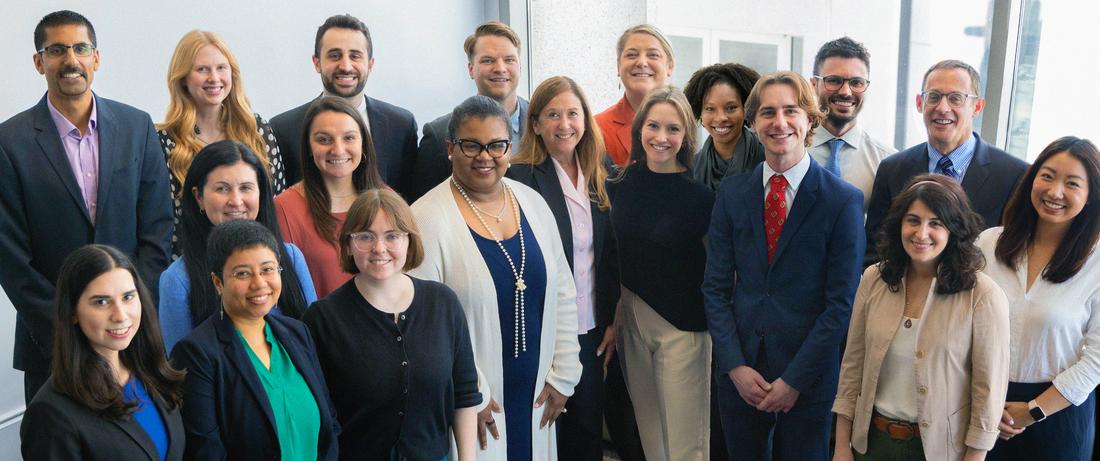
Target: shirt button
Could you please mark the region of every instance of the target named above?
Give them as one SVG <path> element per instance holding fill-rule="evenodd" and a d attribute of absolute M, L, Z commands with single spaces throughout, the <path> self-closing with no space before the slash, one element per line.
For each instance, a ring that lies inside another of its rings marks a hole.
<path fill-rule="evenodd" d="M 403 417 L 404 416 L 404 412 L 403 411 L 399 411 L 398 414 L 399 417 Z"/>
<path fill-rule="evenodd" d="M 920 426 L 923 428 L 925 428 L 929 427 L 929 424 L 927 420 L 924 420 L 920 422 Z"/>
<path fill-rule="evenodd" d="M 400 317 L 400 319 L 404 320 L 406 318 L 405 314 L 401 314 Z"/>
<path fill-rule="evenodd" d="M 917 390 L 918 394 L 924 395 L 925 394 L 926 394 L 927 389 L 923 386 L 919 386 Z"/>
<path fill-rule="evenodd" d="M 403 361 L 402 364 L 402 366 L 407 366 L 408 364 L 408 362 L 407 361 Z"/>
<path fill-rule="evenodd" d="M 916 356 L 919 360 L 920 359 L 924 358 L 924 352 L 922 351 L 918 351 L 916 352 Z"/>
<path fill-rule="evenodd" d="M 403 394 L 408 394 L 408 389 L 406 388 L 407 389 L 403 389 Z"/>
<path fill-rule="evenodd" d="M 403 341 L 401 336 L 397 336 L 396 340 L 399 342 Z"/>

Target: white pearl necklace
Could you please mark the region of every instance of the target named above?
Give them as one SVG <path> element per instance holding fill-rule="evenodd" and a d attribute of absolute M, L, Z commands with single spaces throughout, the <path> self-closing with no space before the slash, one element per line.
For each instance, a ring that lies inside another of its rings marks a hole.
<path fill-rule="evenodd" d="M 502 241 L 488 225 L 481 215 L 480 211 L 474 204 L 463 187 L 452 177 L 451 181 L 465 201 L 469 205 L 480 222 L 505 256 L 515 279 L 514 304 L 514 358 L 518 358 L 520 351 L 526 352 L 525 290 L 527 288 L 523 277 L 525 272 L 526 254 L 525 241 L 522 230 L 519 208 L 510 189 L 502 182 L 504 194 L 505 206 L 510 202 L 512 206 L 520 242 L 520 266 L 518 272 L 511 256 L 504 247 Z M 500 214 L 503 215 L 503 207 Z M 500 222 L 502 218 L 496 218 Z"/>

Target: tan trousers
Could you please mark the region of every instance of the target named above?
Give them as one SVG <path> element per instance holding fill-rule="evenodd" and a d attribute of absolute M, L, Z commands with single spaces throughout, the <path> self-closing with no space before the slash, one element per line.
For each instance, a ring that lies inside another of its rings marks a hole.
<path fill-rule="evenodd" d="M 622 316 L 618 342 L 624 375 L 634 408 L 643 450 L 648 461 L 709 461 L 711 340 L 707 332 L 693 332 L 679 330 L 654 311 L 647 303 L 624 287 L 622 291 Z"/>

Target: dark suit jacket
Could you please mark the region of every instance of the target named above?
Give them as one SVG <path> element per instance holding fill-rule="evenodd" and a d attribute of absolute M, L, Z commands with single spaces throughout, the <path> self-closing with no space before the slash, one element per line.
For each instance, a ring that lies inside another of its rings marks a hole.
<path fill-rule="evenodd" d="M 1028 167 L 1027 163 L 983 141 L 978 137 L 974 154 L 961 184 L 969 199 L 974 211 L 983 217 L 984 228 L 1000 226 L 1004 207 L 1019 180 Z M 907 182 L 915 176 L 928 172 L 928 144 L 924 142 L 885 158 L 878 167 L 869 201 L 865 228 L 868 245 L 868 255 L 866 266 L 878 259 L 874 246 L 878 230 L 894 198 L 902 192 Z"/>
<path fill-rule="evenodd" d="M 602 330 L 614 321 L 615 307 L 619 297 L 619 284 L 617 274 L 614 236 L 610 229 L 609 210 L 600 210 L 596 203 L 591 203 L 591 212 L 593 224 L 593 247 L 595 271 L 595 297 L 594 302 L 597 327 Z M 513 164 L 508 170 L 506 176 L 524 184 L 539 192 L 553 213 L 561 237 L 566 258 L 572 270 L 574 262 L 572 232 L 572 228 L 565 198 L 552 159 L 548 158 L 538 165 L 524 164 Z"/>
<path fill-rule="evenodd" d="M 847 331 L 853 299 L 860 280 L 862 255 L 864 251 L 862 194 L 858 189 L 824 170 L 811 159 L 810 168 L 800 185 L 780 236 L 773 263 L 768 263 L 763 217 L 764 209 L 763 166 L 758 164 L 751 172 L 727 178 L 719 189 L 708 236 L 710 246 L 703 286 L 706 313 L 720 376 L 741 365 L 753 367 L 769 381 L 779 378 L 800 392 L 799 402 L 831 401 L 835 396 L 839 371 L 840 348 Z"/>
<path fill-rule="evenodd" d="M 448 135 L 448 128 L 451 118 L 451 113 L 447 113 L 426 124 L 423 129 L 423 136 L 420 143 L 413 174 L 415 184 L 411 196 L 406 196 L 410 204 L 414 202 L 430 190 L 448 178 L 452 172 L 452 165 L 447 156 L 446 143 Z M 520 123 L 520 130 L 521 136 L 525 125 L 528 105 L 528 101 L 521 97 L 517 97 L 517 107 Z M 512 143 L 510 151 L 513 155 L 519 147 L 520 137 L 516 136 L 511 139 Z"/>
<path fill-rule="evenodd" d="M 272 407 L 258 375 L 229 317 L 221 315 L 212 315 L 175 346 L 172 353 L 172 363 L 177 368 L 186 370 L 183 417 L 187 435 L 186 458 L 193 459 L 271 460 L 280 458 L 280 451 Z M 313 393 L 320 415 L 320 431 L 318 435 L 319 460 L 334 460 L 338 458 L 337 437 L 340 431 L 313 341 L 305 325 L 299 321 L 279 315 L 269 315 L 264 318 L 270 326 L 273 334 L 285 350 Z"/>
<path fill-rule="evenodd" d="M 132 258 L 150 292 L 156 294 L 159 275 L 168 265 L 173 221 L 167 169 L 152 122 L 148 114 L 127 105 L 95 95 L 99 136 L 99 164 L 97 217 L 93 225 L 44 96 L 37 105 L 0 124 L 0 282 L 18 312 L 15 336 L 14 368 L 48 374 L 55 318 L 54 296 L 55 284 L 61 264 L 72 251 L 86 244 L 97 243 L 114 246 Z"/>
<path fill-rule="evenodd" d="M 384 182 L 400 194 L 407 194 L 417 153 L 417 126 L 413 114 L 405 109 L 365 95 L 366 109 L 370 131 L 378 160 L 378 170 Z M 303 124 L 306 113 L 313 100 L 271 118 L 270 123 L 284 159 L 285 172 L 288 187 L 302 180 L 302 163 L 303 159 L 302 146 L 304 130 Z M 305 161 L 313 161 L 310 157 Z"/>
<path fill-rule="evenodd" d="M 58 392 L 48 383 L 41 388 L 27 408 L 20 427 L 21 453 L 25 460 L 139 460 L 160 461 L 155 444 L 139 424 L 131 416 L 120 420 L 107 420 L 83 405 Z M 165 461 L 176 461 L 184 459 L 185 435 L 179 409 L 168 411 L 164 402 L 154 399 L 165 425 L 170 442 Z"/>

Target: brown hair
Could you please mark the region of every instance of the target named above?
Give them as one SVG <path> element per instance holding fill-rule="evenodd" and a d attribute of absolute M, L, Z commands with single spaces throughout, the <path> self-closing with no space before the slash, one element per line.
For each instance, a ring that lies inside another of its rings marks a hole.
<path fill-rule="evenodd" d="M 811 85 L 799 74 L 789 71 L 780 71 L 764 75 L 758 80 L 751 91 L 745 104 L 746 119 L 751 121 L 755 126 L 755 119 L 760 106 L 761 93 L 769 86 L 779 84 L 787 85 L 794 90 L 799 107 L 807 114 L 811 125 L 807 131 L 804 143 L 806 147 L 810 146 L 816 129 L 824 119 L 825 115 L 818 106 L 816 94 Z"/>
<path fill-rule="evenodd" d="M 690 105 L 682 92 L 676 87 L 667 85 L 653 89 L 642 102 L 637 110 L 631 126 L 632 145 L 629 163 L 645 162 L 644 146 L 641 140 L 641 132 L 646 119 L 654 106 L 663 103 L 670 104 L 676 111 L 683 126 L 684 138 L 680 148 L 675 157 L 677 162 L 689 171 L 693 168 L 697 132 L 691 112 Z M 623 177 L 628 168 L 624 168 L 617 178 Z"/>
<path fill-rule="evenodd" d="M 980 75 L 972 66 L 960 60 L 948 59 L 939 62 L 930 67 L 923 76 L 921 88 L 923 92 L 929 76 L 933 71 L 940 70 L 962 69 L 969 75 L 971 82 L 971 90 L 974 94 L 979 96 L 980 80 Z"/>
<path fill-rule="evenodd" d="M 339 237 L 339 260 L 342 271 L 351 274 L 356 274 L 360 272 L 355 263 L 351 249 L 350 234 L 365 231 L 369 228 L 380 211 L 389 215 L 397 229 L 408 234 L 408 248 L 404 265 L 401 271 L 408 271 L 417 268 L 424 260 L 424 248 L 416 221 L 408 204 L 396 193 L 390 190 L 380 188 L 367 190 L 359 195 L 351 206 Z"/>
<path fill-rule="evenodd" d="M 517 51 L 521 49 L 519 37 L 509 26 L 499 21 L 488 21 L 478 26 L 472 34 L 465 39 L 463 46 L 469 62 L 473 62 L 475 47 L 479 38 L 486 36 L 496 36 L 504 38 L 508 40 L 516 47 Z"/>

